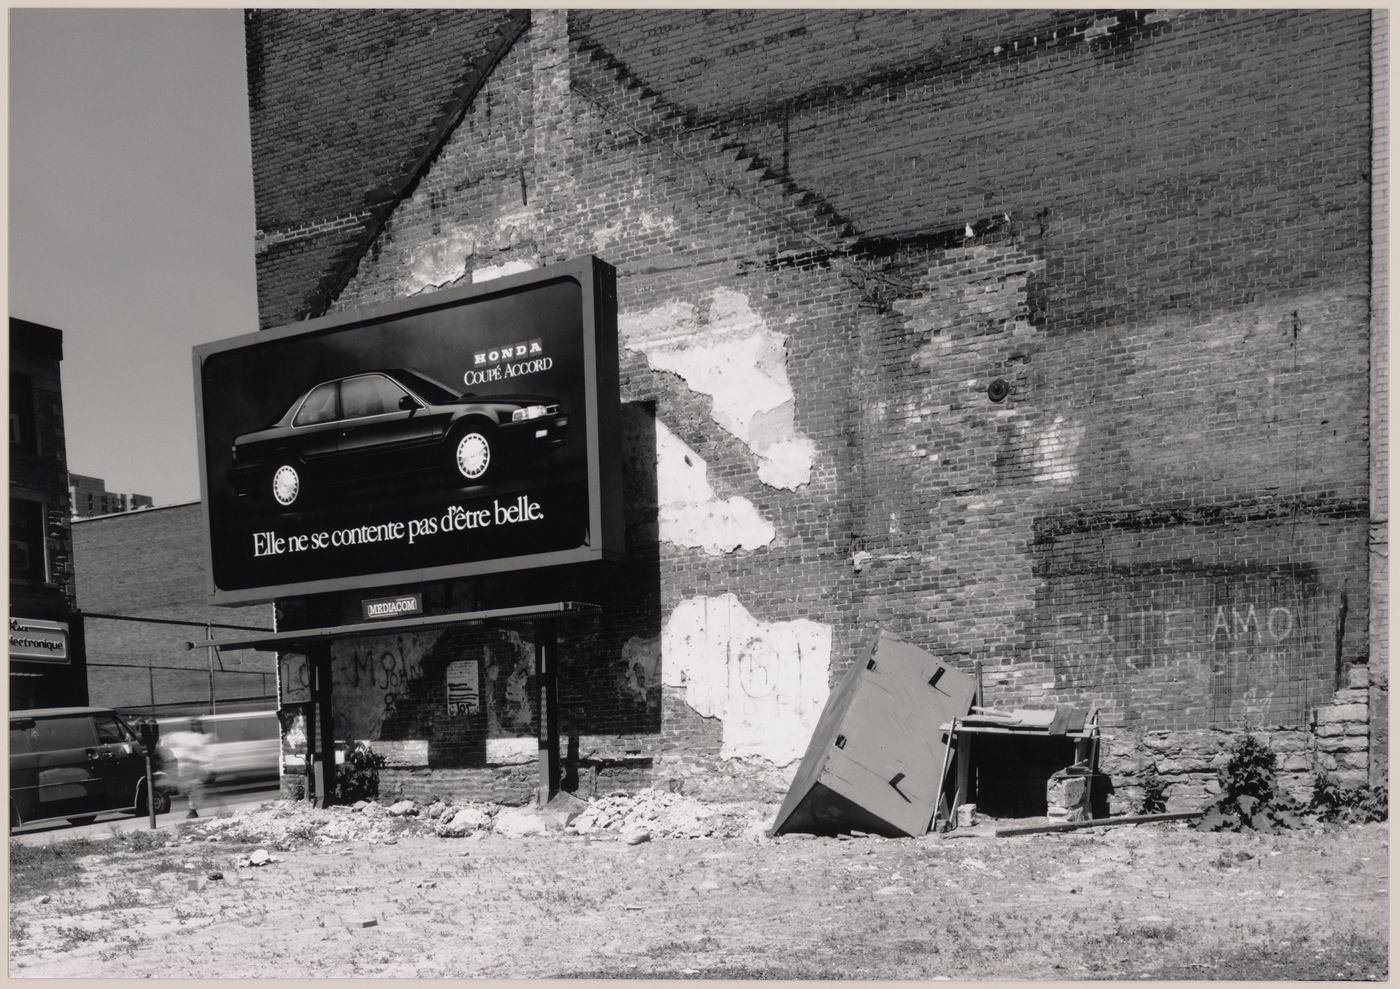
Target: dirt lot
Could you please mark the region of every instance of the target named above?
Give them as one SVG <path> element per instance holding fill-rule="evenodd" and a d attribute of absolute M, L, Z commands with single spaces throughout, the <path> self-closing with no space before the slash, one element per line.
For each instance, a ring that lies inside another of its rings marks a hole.
<path fill-rule="evenodd" d="M 283 803 L 163 830 L 34 846 L 11 844 L 10 975 L 21 977 L 340 977 L 934 979 L 1381 979 L 1387 978 L 1388 836 L 1386 825 L 1316 826 L 1271 835 L 1196 832 L 1180 822 L 997 838 L 992 821 L 948 835 L 909 840 L 764 837 L 777 806 L 708 807 L 682 797 L 651 793 L 600 800 L 570 827 L 525 835 L 543 823 L 533 813 L 492 807 L 317 809 Z"/>

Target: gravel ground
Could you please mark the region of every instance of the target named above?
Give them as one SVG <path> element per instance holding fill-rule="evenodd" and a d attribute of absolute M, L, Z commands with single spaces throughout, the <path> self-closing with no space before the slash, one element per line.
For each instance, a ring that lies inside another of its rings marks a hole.
<path fill-rule="evenodd" d="M 1179 822 L 997 838 L 991 821 L 950 834 L 900 840 L 766 836 L 776 804 L 710 805 L 672 793 L 609 795 L 555 814 L 486 805 L 367 804 L 323 810 L 286 802 L 179 826 L 178 832 L 137 832 L 71 845 L 60 863 L 12 845 L 10 975 L 22 977 L 730 978 L 849 979 L 1383 979 L 1387 977 L 1388 835 L 1385 825 L 1307 827 L 1275 834 L 1198 832 Z"/>

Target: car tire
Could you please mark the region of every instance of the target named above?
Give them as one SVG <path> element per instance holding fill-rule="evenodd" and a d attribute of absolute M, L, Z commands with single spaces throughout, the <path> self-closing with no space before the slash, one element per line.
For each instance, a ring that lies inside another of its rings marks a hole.
<path fill-rule="evenodd" d="M 495 436 L 490 427 L 480 423 L 471 423 L 454 431 L 450 438 L 449 449 L 450 466 L 455 479 L 473 482 L 484 481 L 492 472 L 496 461 Z"/>
<path fill-rule="evenodd" d="M 268 489 L 274 503 L 281 508 L 292 508 L 300 501 L 304 501 L 304 472 L 300 464 L 291 460 L 284 460 L 269 473 Z"/>
<path fill-rule="evenodd" d="M 78 826 L 84 826 L 94 822 L 97 815 L 93 814 L 66 818 L 71 825 Z"/>
<path fill-rule="evenodd" d="M 156 787 L 154 801 L 156 814 L 164 814 L 169 812 L 172 802 L 170 792 Z M 144 781 L 140 786 L 135 810 L 136 816 L 145 816 L 149 814 L 148 805 L 147 789 Z"/>

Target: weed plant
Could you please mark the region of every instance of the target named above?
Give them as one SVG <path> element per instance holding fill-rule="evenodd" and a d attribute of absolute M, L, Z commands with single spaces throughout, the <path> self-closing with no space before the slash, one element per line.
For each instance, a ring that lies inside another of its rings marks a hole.
<path fill-rule="evenodd" d="M 1315 775 L 1309 807 L 1322 821 L 1350 823 L 1364 823 L 1385 821 L 1388 817 L 1388 794 L 1386 788 L 1367 785 L 1352 787 L 1342 787 L 1330 773 L 1323 772 Z"/>

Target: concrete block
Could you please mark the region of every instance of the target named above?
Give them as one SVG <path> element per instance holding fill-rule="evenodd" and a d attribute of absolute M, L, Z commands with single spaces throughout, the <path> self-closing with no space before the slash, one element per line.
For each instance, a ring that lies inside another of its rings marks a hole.
<path fill-rule="evenodd" d="M 490 827 L 491 815 L 484 808 L 468 806 L 460 809 L 449 817 L 445 813 L 434 830 L 438 835 L 446 837 L 459 837 Z"/>
<path fill-rule="evenodd" d="M 1353 664 L 1347 668 L 1347 687 L 1352 688 L 1365 688 L 1370 686 L 1370 667 L 1364 664 Z"/>
<path fill-rule="evenodd" d="M 1340 737 L 1320 738 L 1317 747 L 1318 751 L 1334 753 L 1341 752 L 1352 752 L 1365 750 L 1369 748 L 1369 742 L 1365 735 L 1345 735 Z"/>
<path fill-rule="evenodd" d="M 1364 688 L 1339 689 L 1333 693 L 1332 704 L 1336 705 L 1345 704 L 1368 704 L 1369 690 Z"/>
<path fill-rule="evenodd" d="M 1369 707 L 1365 704 L 1341 704 L 1320 706 L 1316 710 L 1316 720 L 1319 725 L 1328 723 L 1347 722 L 1369 722 Z"/>
<path fill-rule="evenodd" d="M 549 827 L 547 819 L 532 808 L 505 807 L 498 812 L 494 820 L 493 829 L 496 833 L 511 837 L 521 837 L 529 835 L 545 833 Z"/>
<path fill-rule="evenodd" d="M 1292 753 L 1306 751 L 1309 746 L 1307 738 L 1303 733 L 1289 732 L 1285 733 L 1276 733 L 1268 739 L 1269 748 L 1277 754 Z"/>
<path fill-rule="evenodd" d="M 1369 767 L 1369 752 L 1365 751 L 1341 753 L 1338 759 L 1338 763 L 1341 768 L 1356 769 L 1365 772 Z"/>
<path fill-rule="evenodd" d="M 1345 788 L 1353 788 L 1365 785 L 1369 782 L 1368 774 L 1365 770 L 1351 769 L 1340 769 L 1332 772 L 1332 776 L 1339 785 Z"/>

